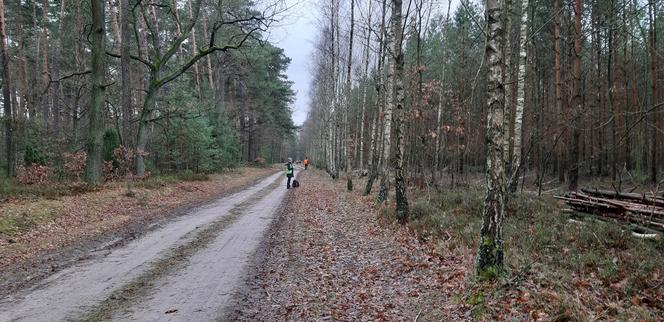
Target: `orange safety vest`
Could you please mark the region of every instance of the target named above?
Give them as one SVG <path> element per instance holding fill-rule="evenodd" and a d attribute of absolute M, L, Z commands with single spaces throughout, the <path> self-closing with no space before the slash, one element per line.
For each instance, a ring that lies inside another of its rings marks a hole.
<path fill-rule="evenodd" d="M 308 165 L 309 164 L 309 160 L 307 159 L 304 160 L 304 165 Z"/>

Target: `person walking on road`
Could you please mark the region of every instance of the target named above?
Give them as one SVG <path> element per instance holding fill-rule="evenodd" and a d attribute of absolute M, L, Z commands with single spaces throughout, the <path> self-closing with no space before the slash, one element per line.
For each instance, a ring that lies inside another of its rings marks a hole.
<path fill-rule="evenodd" d="M 303 163 L 305 168 L 306 171 L 308 168 L 309 162 L 308 157 L 305 156 Z"/>
<path fill-rule="evenodd" d="M 288 162 L 286 165 L 287 186 L 287 190 L 291 188 L 291 181 L 294 175 L 294 167 L 292 162 L 292 158 L 288 158 Z"/>

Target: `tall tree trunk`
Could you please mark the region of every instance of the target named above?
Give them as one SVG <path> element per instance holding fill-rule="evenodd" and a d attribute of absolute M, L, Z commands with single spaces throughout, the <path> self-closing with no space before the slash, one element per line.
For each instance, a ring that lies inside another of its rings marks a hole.
<path fill-rule="evenodd" d="M 556 112 L 560 121 L 564 115 L 563 107 L 562 88 L 561 56 L 561 35 L 560 18 L 561 14 L 560 3 L 561 0 L 554 0 L 554 38 L 555 36 L 554 44 L 555 66 L 555 90 Z M 562 143 L 558 149 L 557 164 L 558 162 L 557 169 L 560 183 L 564 182 L 564 151 Z M 559 123 L 561 129 L 563 124 Z M 563 133 L 559 133 L 558 135 L 563 135 Z"/>
<path fill-rule="evenodd" d="M 652 104 L 653 106 L 659 103 L 659 93 L 657 71 L 658 65 L 657 46 L 656 23 L 656 19 L 657 11 L 656 2 L 652 1 L 649 5 L 649 22 L 650 54 L 651 81 L 652 91 Z M 649 116 L 650 122 L 649 126 L 650 132 L 650 157 L 651 161 L 650 166 L 650 179 L 651 183 L 656 184 L 658 183 L 658 169 L 657 142 L 656 113 L 652 112 L 650 118 Z"/>
<path fill-rule="evenodd" d="M 19 96 L 18 109 L 19 113 L 15 117 L 25 117 L 27 109 L 27 99 L 30 95 L 27 93 L 26 82 L 26 67 L 25 42 L 23 31 L 22 20 L 21 14 L 17 14 L 15 19 L 16 27 L 16 36 L 18 44 L 17 46 L 18 52 L 19 65 L 18 72 L 19 82 L 18 86 Z"/>
<path fill-rule="evenodd" d="M 517 84 L 517 93 L 514 118 L 513 145 L 511 161 L 507 164 L 511 166 L 508 183 L 510 192 L 516 192 L 521 165 L 522 151 L 522 128 L 523 114 L 525 102 L 525 81 L 526 71 L 527 53 L 526 48 L 527 44 L 528 12 L 528 0 L 522 0 L 522 13 L 520 30 L 519 45 L 518 75 L 515 81 Z"/>
<path fill-rule="evenodd" d="M 362 83 L 363 81 L 362 92 L 362 105 L 360 127 L 359 152 L 359 162 L 360 172 L 362 173 L 365 168 L 364 165 L 364 140 L 366 116 L 368 89 L 368 78 L 369 64 L 370 52 L 371 32 L 372 8 L 371 6 L 372 2 L 369 2 L 368 13 L 368 20 L 365 32 L 365 45 L 363 55 L 364 57 Z M 373 135 L 373 128 L 372 133 Z"/>
<path fill-rule="evenodd" d="M 12 177 L 15 173 L 15 156 L 13 144 L 14 143 L 13 126 L 12 105 L 10 91 L 10 81 L 9 58 L 7 45 L 6 26 L 4 11 L 4 1 L 0 0 L 0 49 L 2 57 L 2 85 L 3 103 L 5 127 L 6 169 L 7 176 Z"/>
<path fill-rule="evenodd" d="M 49 58 L 48 27 L 48 15 L 49 7 L 48 0 L 42 0 L 42 27 L 41 38 L 42 60 L 42 69 L 41 73 L 42 79 L 41 78 L 42 83 L 40 97 L 42 112 L 42 118 L 46 129 L 50 130 L 49 123 L 51 106 L 50 99 L 50 95 L 48 95 L 47 90 L 49 87 L 50 80 L 49 75 Z"/>
<path fill-rule="evenodd" d="M 120 0 L 120 16 L 121 24 L 120 53 L 121 57 L 120 61 L 121 69 L 121 90 L 122 96 L 121 100 L 122 110 L 122 143 L 127 147 L 132 146 L 131 140 L 132 136 L 131 125 L 133 116 L 131 82 L 131 63 L 130 52 L 131 44 L 129 20 L 129 16 L 131 13 L 129 5 L 129 0 Z"/>
<path fill-rule="evenodd" d="M 213 68 L 210 54 L 206 57 L 206 61 L 209 87 L 212 89 L 216 88 L 215 87 L 215 82 L 213 72 Z M 202 22 L 203 34 L 207 37 L 209 37 L 208 30 L 208 24 L 207 19 L 208 19 L 207 15 L 203 17 L 202 18 Z M 213 91 L 213 97 L 215 97 L 214 90 Z"/>
<path fill-rule="evenodd" d="M 389 41 L 390 50 L 388 54 L 388 60 L 387 73 L 385 78 L 387 83 L 385 87 L 386 91 L 385 97 L 386 101 L 383 123 L 383 152 L 380 175 L 381 175 L 380 188 L 377 200 L 380 203 L 385 202 L 389 196 L 389 168 L 391 156 L 391 145 L 392 117 L 394 106 L 394 96 L 395 94 L 393 85 L 394 79 L 394 71 L 396 63 L 394 48 L 395 36 L 394 38 L 395 32 L 393 28 L 390 32 L 392 33 L 392 37 L 387 37 L 386 41 Z"/>
<path fill-rule="evenodd" d="M 201 78 L 198 63 L 193 64 L 195 79 L 197 87 L 197 92 L 199 96 L 199 99 L 202 94 L 201 87 Z M 196 29 L 192 27 L 191 36 L 192 48 L 192 52 L 194 52 L 199 49 L 198 48 L 196 40 Z M 188 7 L 189 19 L 193 19 L 192 4 L 192 0 L 188 0 Z"/>
<path fill-rule="evenodd" d="M 437 108 L 436 129 L 436 139 L 435 146 L 434 163 L 432 171 L 432 184 L 437 185 L 437 175 L 440 170 L 440 165 L 441 161 L 440 154 L 442 139 L 442 124 L 444 92 L 446 77 L 446 68 L 444 65 L 449 60 L 448 56 L 449 50 L 445 49 L 443 53 L 443 65 L 441 78 L 441 82 L 439 90 L 439 100 Z M 445 22 L 443 29 L 443 38 L 446 42 L 449 41 L 449 36 L 448 31 L 451 6 L 452 1 L 448 0 L 448 4 Z"/>
<path fill-rule="evenodd" d="M 582 114 L 582 104 L 581 61 L 581 28 L 582 6 L 581 0 L 575 0 L 574 13 L 575 13 L 574 28 L 574 47 L 573 68 L 572 75 L 573 79 L 572 106 L 573 110 L 572 129 L 572 140 L 570 149 L 569 190 L 575 191 L 578 187 L 579 164 L 580 118 Z"/>
<path fill-rule="evenodd" d="M 119 4 L 114 0 L 107 0 L 108 8 L 109 6 L 110 23 L 113 35 L 113 45 L 112 49 L 117 49 L 115 48 L 121 46 L 121 38 L 120 16 L 122 15 L 120 5 L 121 7 L 121 3 Z"/>
<path fill-rule="evenodd" d="M 91 185 L 97 185 L 101 183 L 102 161 L 102 144 L 104 128 L 103 116 L 103 112 L 105 100 L 105 86 L 104 82 L 105 74 L 105 0 L 91 0 L 92 28 L 92 58 L 91 62 L 92 72 L 92 89 L 90 107 L 88 111 L 89 117 L 87 152 L 87 163 L 85 171 L 86 182 Z"/>
<path fill-rule="evenodd" d="M 353 191 L 352 170 L 352 166 L 351 155 L 347 146 L 351 136 L 350 134 L 351 130 L 349 123 L 349 115 L 351 110 L 351 106 L 352 66 L 353 47 L 354 37 L 354 14 L 355 0 L 351 0 L 351 12 L 350 23 L 349 42 L 347 63 L 346 78 L 345 93 L 346 97 L 344 119 L 345 134 L 346 136 L 344 153 L 345 157 L 345 169 L 347 180 L 347 191 Z"/>
<path fill-rule="evenodd" d="M 171 3 L 171 8 L 172 14 L 173 16 L 176 21 L 175 25 L 176 31 L 176 37 L 179 37 L 182 33 L 180 18 L 177 3 L 178 0 L 172 0 Z M 177 53 L 178 61 L 181 65 L 183 63 L 184 57 L 183 50 L 181 44 L 180 46 L 179 44 Z"/>
<path fill-rule="evenodd" d="M 375 121 L 375 132 L 372 132 L 372 150 L 375 154 L 368 159 L 371 163 L 369 177 L 367 181 L 364 193 L 365 195 L 369 195 L 373 187 L 373 183 L 379 174 L 379 165 L 382 170 L 382 149 L 384 142 L 381 136 L 381 128 L 385 128 L 381 124 L 381 120 L 383 117 L 383 110 L 382 99 L 384 95 L 381 95 L 385 88 L 383 82 L 384 82 L 383 71 L 385 52 L 385 38 L 386 28 L 385 24 L 387 8 L 387 0 L 383 0 L 381 10 L 381 19 L 378 43 L 379 47 L 379 52 L 377 57 L 376 70 L 375 74 L 377 75 L 376 94 L 376 105 L 378 106 Z"/>
<path fill-rule="evenodd" d="M 614 36 L 614 32 L 612 28 L 609 28 L 608 33 L 608 50 L 607 77 L 606 82 L 608 91 L 607 95 L 609 106 L 608 113 L 609 111 L 609 125 L 610 129 L 609 144 L 611 155 L 610 161 L 611 171 L 611 177 L 614 182 L 617 178 L 617 150 L 616 141 L 617 111 L 617 106 L 619 102 L 617 98 L 616 77 L 613 69 L 615 57 L 615 51 L 613 43 Z M 610 1 L 609 15 L 614 15 L 614 1 Z"/>
<path fill-rule="evenodd" d="M 395 165 L 395 176 L 396 206 L 397 218 L 400 222 L 405 224 L 408 219 L 408 210 L 407 189 L 405 179 L 404 159 L 405 149 L 405 142 L 404 138 L 405 130 L 405 113 L 404 108 L 405 94 L 403 82 L 404 70 L 404 55 L 402 50 L 403 32 L 402 25 L 403 21 L 402 12 L 402 0 L 392 0 L 392 27 L 394 35 L 392 46 L 392 55 L 394 72 L 393 77 L 393 96 L 394 101 L 391 105 L 396 109 L 394 122 L 396 142 Z"/>
<path fill-rule="evenodd" d="M 66 1 L 62 0 L 59 14 L 58 37 L 56 45 L 54 49 L 55 50 L 53 63 L 52 66 L 54 83 L 52 87 L 53 99 L 52 97 L 53 131 L 53 136 L 57 141 L 60 138 L 61 108 L 62 93 L 59 79 L 60 77 L 60 59 L 63 47 L 64 28 Z M 60 151 L 60 146 L 59 141 L 56 145 Z"/>
<path fill-rule="evenodd" d="M 505 142 L 504 119 L 505 87 L 503 82 L 504 68 L 502 51 L 504 39 L 504 32 L 502 24 L 502 0 L 486 0 L 486 18 L 488 25 L 488 39 L 485 53 L 488 64 L 487 126 L 486 139 L 487 144 L 486 175 L 486 193 L 482 216 L 483 220 L 480 236 L 480 243 L 477 258 L 476 274 L 483 278 L 494 278 L 503 268 L 503 225 L 506 189 L 504 161 L 504 146 Z"/>
<path fill-rule="evenodd" d="M 512 146 L 513 133 L 512 129 L 514 117 L 513 112 L 513 93 L 514 85 L 512 61 L 512 2 L 515 0 L 504 0 L 503 4 L 505 8 L 503 11 L 504 17 L 504 54 L 503 52 L 506 69 L 504 74 L 505 90 L 505 111 L 504 120 L 505 124 L 504 128 L 507 140 L 505 142 L 504 151 L 506 171 L 507 171 L 511 168 Z"/>

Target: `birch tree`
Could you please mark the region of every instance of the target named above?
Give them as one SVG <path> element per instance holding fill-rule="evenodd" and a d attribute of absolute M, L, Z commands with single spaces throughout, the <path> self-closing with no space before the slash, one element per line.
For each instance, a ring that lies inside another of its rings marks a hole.
<path fill-rule="evenodd" d="M 479 250 L 477 255 L 476 272 L 478 276 L 485 278 L 494 278 L 503 268 L 503 224 L 506 192 L 504 150 L 505 142 L 504 119 L 505 88 L 503 78 L 505 69 L 503 58 L 504 33 L 502 16 L 504 10 L 501 0 L 487 0 L 485 11 L 488 29 L 485 55 L 488 66 L 487 108 L 486 157 L 486 194 L 483 208 Z"/>
<path fill-rule="evenodd" d="M 377 199 L 379 203 L 385 202 L 388 198 L 390 185 L 389 178 L 389 169 L 391 153 L 391 138 L 393 110 L 395 101 L 394 98 L 395 94 L 394 89 L 394 77 L 396 65 L 396 58 L 395 54 L 396 50 L 396 32 L 393 25 L 395 21 L 394 13 L 392 13 L 389 35 L 386 39 L 388 43 L 389 52 L 387 53 L 388 59 L 387 73 L 385 77 L 386 81 L 386 93 L 385 97 L 386 103 L 383 118 L 383 151 L 380 174 L 381 178 L 380 183 L 380 187 Z M 392 1 L 392 10 L 394 10 L 394 0 Z"/>
<path fill-rule="evenodd" d="M 349 113 L 350 115 L 352 101 L 351 96 L 352 74 L 352 64 L 354 33 L 355 20 L 354 15 L 355 0 L 351 0 L 351 10 L 350 23 L 349 42 L 347 63 L 345 93 L 346 97 L 344 119 L 344 123 L 346 138 L 346 146 L 347 146 L 351 137 L 350 132 L 351 128 L 349 124 Z M 344 148 L 345 160 L 345 169 L 347 180 L 347 191 L 353 191 L 352 166 L 351 155 L 348 148 Z"/>
<path fill-rule="evenodd" d="M 522 148 L 522 128 L 523 114 L 525 102 L 525 93 L 527 52 L 526 48 L 528 23 L 528 0 L 522 0 L 522 12 L 520 29 L 519 46 L 518 74 L 515 81 L 517 84 L 517 92 L 515 109 L 513 139 L 513 147 L 510 165 L 510 176 L 508 182 L 510 192 L 515 192 L 517 187 L 519 172 L 521 168 Z"/>
<path fill-rule="evenodd" d="M 405 98 L 404 83 L 404 56 L 402 48 L 403 36 L 403 31 L 402 0 L 392 0 L 392 19 L 391 27 L 393 31 L 393 43 L 391 55 L 393 60 L 393 79 L 392 83 L 393 87 L 391 90 L 394 101 L 391 105 L 396 109 L 394 123 L 396 140 L 395 171 L 396 208 L 398 220 L 402 223 L 406 223 L 408 219 L 408 210 L 407 189 L 405 179 L 405 147 L 406 143 L 404 139 L 405 125 L 404 117 L 405 109 L 404 102 Z"/>

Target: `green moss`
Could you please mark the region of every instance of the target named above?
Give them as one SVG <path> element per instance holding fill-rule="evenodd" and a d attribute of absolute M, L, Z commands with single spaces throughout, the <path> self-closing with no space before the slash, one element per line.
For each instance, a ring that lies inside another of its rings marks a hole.
<path fill-rule="evenodd" d="M 478 305 L 484 303 L 485 299 L 485 295 L 482 293 L 472 293 L 474 294 L 470 294 L 466 300 L 466 303 L 470 305 Z"/>
<path fill-rule="evenodd" d="M 487 266 L 480 268 L 478 268 L 478 277 L 481 281 L 485 281 L 494 280 L 500 276 L 500 274 L 501 270 L 495 265 L 490 265 L 492 266 Z"/>

